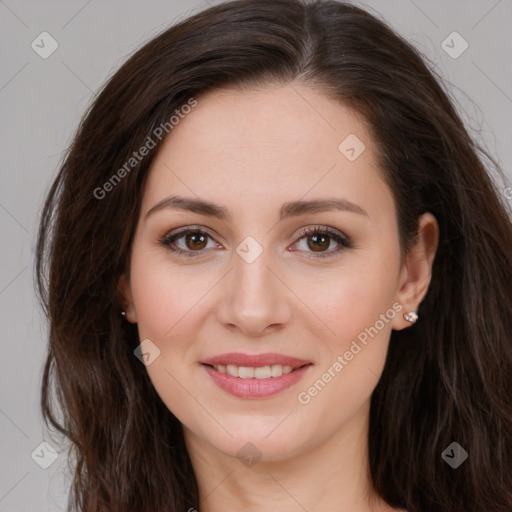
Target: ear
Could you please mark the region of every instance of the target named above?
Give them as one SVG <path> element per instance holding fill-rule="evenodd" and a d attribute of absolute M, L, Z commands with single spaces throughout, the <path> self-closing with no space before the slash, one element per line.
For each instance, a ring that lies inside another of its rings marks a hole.
<path fill-rule="evenodd" d="M 392 324 L 392 328 L 396 330 L 400 330 L 410 326 L 412 324 L 403 318 L 403 314 L 417 311 L 420 304 L 427 292 L 430 284 L 432 272 L 432 267 L 438 245 L 439 235 L 439 228 L 436 218 L 430 213 L 425 213 L 419 218 L 417 238 L 414 247 L 408 252 L 400 275 L 398 291 L 396 300 L 403 306 L 402 313 L 394 318 Z"/>
<path fill-rule="evenodd" d="M 122 307 L 126 314 L 125 317 L 128 321 L 132 323 L 136 323 L 137 319 L 135 309 L 133 303 L 132 297 L 131 286 L 128 278 L 124 272 L 120 277 L 118 285 L 119 301 Z"/>

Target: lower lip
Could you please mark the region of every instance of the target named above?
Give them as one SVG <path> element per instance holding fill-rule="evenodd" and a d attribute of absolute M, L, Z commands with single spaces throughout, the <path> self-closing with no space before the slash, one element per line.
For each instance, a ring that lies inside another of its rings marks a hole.
<path fill-rule="evenodd" d="M 282 376 L 263 379 L 250 378 L 244 379 L 238 377 L 234 377 L 226 373 L 222 373 L 207 365 L 203 366 L 215 383 L 222 389 L 233 396 L 251 399 L 265 398 L 273 396 L 290 387 L 301 379 L 313 364 L 309 364 Z"/>

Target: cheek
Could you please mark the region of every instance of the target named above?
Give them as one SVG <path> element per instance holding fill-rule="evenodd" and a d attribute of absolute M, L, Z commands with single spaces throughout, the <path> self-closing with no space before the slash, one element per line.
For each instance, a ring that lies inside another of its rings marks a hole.
<path fill-rule="evenodd" d="M 186 421 L 194 409 L 194 403 L 189 394 L 200 397 L 201 391 L 194 377 L 199 370 L 198 362 L 201 347 L 198 338 L 206 320 L 211 314 L 212 305 L 208 302 L 209 294 L 218 284 L 220 276 L 213 267 L 202 270 L 195 266 L 177 265 L 172 264 L 166 254 L 150 250 L 143 250 L 135 254 L 132 261 L 132 290 L 137 318 L 137 323 L 140 341 L 150 339 L 157 346 L 158 356 L 146 369 L 155 389 L 169 409 L 182 421 Z"/>
<path fill-rule="evenodd" d="M 132 259 L 132 278 L 131 283 L 140 341 L 150 339 L 159 349 L 158 356 L 145 368 L 157 393 L 170 411 L 183 423 L 193 422 L 196 417 L 201 415 L 201 411 L 191 396 L 200 396 L 201 390 L 196 388 L 196 383 L 191 377 L 197 363 L 195 340 L 201 324 L 200 319 L 205 313 L 204 309 L 205 301 L 200 300 L 214 284 L 215 280 L 207 276 L 201 277 L 191 272 L 191 268 L 179 269 L 159 254 L 151 251 L 142 251 Z"/>
<path fill-rule="evenodd" d="M 367 254 L 364 258 L 355 256 L 334 272 L 319 272 L 313 277 L 301 280 L 296 292 L 304 301 L 309 310 L 315 312 L 329 329 L 325 329 L 326 340 L 330 340 L 334 347 L 348 343 L 359 335 L 366 328 L 374 325 L 377 320 L 391 308 L 396 296 L 396 283 L 398 268 L 398 252 L 395 259 L 391 254 L 387 258 L 380 255 Z"/>
<path fill-rule="evenodd" d="M 320 359 L 315 372 L 310 379 L 302 384 L 296 395 L 304 425 L 321 435 L 326 435 L 348 422 L 369 399 L 377 384 L 385 364 L 391 329 L 391 321 L 397 313 L 393 307 L 392 285 L 384 279 L 378 280 L 370 279 L 371 274 L 364 277 L 342 279 L 326 289 L 328 300 L 324 300 L 318 295 L 311 298 L 317 302 L 311 308 L 322 312 L 322 319 L 334 333 L 319 338 L 319 351 Z"/>
<path fill-rule="evenodd" d="M 134 257 L 132 264 L 132 289 L 140 337 L 154 338 L 163 342 L 167 339 L 172 339 L 176 337 L 176 331 L 182 333 L 183 328 L 194 314 L 195 310 L 202 305 L 201 299 L 215 284 L 215 279 L 209 272 L 191 271 L 192 267 L 180 268 L 169 263 L 165 256 L 159 254 L 143 253 L 138 257 Z"/>

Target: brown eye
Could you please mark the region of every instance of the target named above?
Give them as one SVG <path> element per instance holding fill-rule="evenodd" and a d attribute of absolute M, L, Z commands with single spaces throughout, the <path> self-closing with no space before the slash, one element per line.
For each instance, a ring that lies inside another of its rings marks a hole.
<path fill-rule="evenodd" d="M 312 241 L 312 243 L 308 243 L 308 247 L 312 249 L 312 250 L 316 252 L 320 251 L 320 252 L 325 250 L 329 248 L 330 242 L 330 237 L 327 236 L 314 234 L 309 236 L 308 239 Z"/>
<path fill-rule="evenodd" d="M 207 236 L 206 236 L 200 232 L 195 232 L 187 234 L 184 238 L 187 249 L 196 250 L 203 249 L 207 243 Z"/>
<path fill-rule="evenodd" d="M 210 235 L 205 231 L 195 228 L 187 228 L 159 239 L 159 243 L 171 252 L 186 256 L 198 256 L 208 252 L 204 250 L 207 246 L 209 239 L 213 241 Z M 213 245 L 219 247 L 218 243 Z"/>
<path fill-rule="evenodd" d="M 323 228 L 317 227 L 302 230 L 298 243 L 300 251 L 308 258 L 323 258 L 333 256 L 345 250 L 353 247 L 351 239 L 342 233 L 327 227 Z M 328 251 L 332 243 L 335 247 Z M 300 246 L 304 239 L 304 243 L 302 249 Z"/>

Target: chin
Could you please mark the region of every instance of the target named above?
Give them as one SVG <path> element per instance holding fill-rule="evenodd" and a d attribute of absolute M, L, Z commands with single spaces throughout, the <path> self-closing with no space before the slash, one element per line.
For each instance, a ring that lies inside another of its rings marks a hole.
<path fill-rule="evenodd" d="M 288 460 L 299 455 L 309 449 L 314 440 L 319 437 L 313 431 L 309 437 L 303 425 L 300 429 L 292 424 L 291 418 L 276 420 L 274 417 L 270 427 L 268 418 L 262 417 L 260 422 L 252 418 L 246 418 L 245 422 L 238 418 L 236 424 L 230 424 L 226 421 L 222 424 L 222 418 L 218 420 L 232 436 L 232 437 L 223 429 L 217 425 L 215 436 L 212 431 L 196 433 L 213 448 L 228 456 L 241 459 L 242 463 L 249 460 L 248 466 L 255 461 L 262 462 L 275 462 Z"/>

